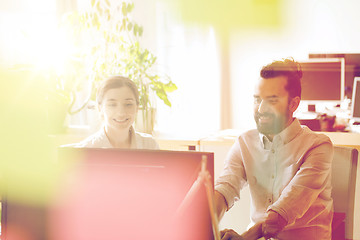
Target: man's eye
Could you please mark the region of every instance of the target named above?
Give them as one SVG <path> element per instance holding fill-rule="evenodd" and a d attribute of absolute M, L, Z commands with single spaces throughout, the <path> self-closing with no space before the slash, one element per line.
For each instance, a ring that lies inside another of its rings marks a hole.
<path fill-rule="evenodd" d="M 127 103 L 126 106 L 128 107 L 132 107 L 133 105 L 133 103 Z"/>
<path fill-rule="evenodd" d="M 116 107 L 118 105 L 115 103 L 110 103 L 105 106 L 112 107 Z"/>
<path fill-rule="evenodd" d="M 274 99 L 267 101 L 271 104 L 275 104 L 279 101 L 277 99 Z"/>
<path fill-rule="evenodd" d="M 260 104 L 261 103 L 261 99 L 257 98 L 254 98 L 254 103 L 256 104 Z"/>

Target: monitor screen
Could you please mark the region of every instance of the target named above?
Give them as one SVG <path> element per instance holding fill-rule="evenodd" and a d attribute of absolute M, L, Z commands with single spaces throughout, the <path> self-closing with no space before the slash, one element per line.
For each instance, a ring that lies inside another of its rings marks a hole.
<path fill-rule="evenodd" d="M 344 59 L 311 59 L 304 61 L 299 61 L 303 72 L 303 76 L 301 81 L 302 87 L 302 93 L 301 98 L 302 100 L 318 102 L 316 101 L 335 101 L 340 102 L 344 97 L 344 78 L 345 70 Z"/>
<path fill-rule="evenodd" d="M 356 122 L 360 122 L 360 77 L 355 77 L 354 79 L 352 101 L 352 105 L 351 116 Z"/>
<path fill-rule="evenodd" d="M 29 213 L 30 219 L 41 218 L 36 226 L 31 225 L 32 230 L 27 229 L 29 224 L 25 225 L 20 221 L 21 215 L 9 217 L 21 207 L 7 202 L 7 217 L 12 222 L 5 222 L 6 234 L 3 239 L 12 239 L 16 233 L 9 231 L 13 229 L 20 229 L 24 226 L 24 232 L 32 232 L 34 227 L 36 234 L 42 233 L 42 235 L 32 235 L 37 239 L 65 240 L 128 239 L 178 239 L 174 236 L 179 236 L 179 239 L 213 239 L 213 232 L 205 188 L 201 187 L 195 192 L 193 197 L 188 198 L 188 193 L 198 178 L 203 159 L 207 161 L 206 168 L 213 180 L 214 172 L 214 153 L 188 151 L 138 150 L 74 148 L 59 148 L 59 162 L 61 166 L 66 168 L 53 198 L 54 200 L 46 206 L 46 214 L 44 214 L 44 208 L 34 209 Z M 192 199 L 188 202 L 184 203 L 185 199 Z"/>
<path fill-rule="evenodd" d="M 360 53 L 310 53 L 308 58 L 344 58 L 345 60 L 345 95 L 350 99 L 352 99 L 353 86 L 354 78 L 360 76 Z"/>

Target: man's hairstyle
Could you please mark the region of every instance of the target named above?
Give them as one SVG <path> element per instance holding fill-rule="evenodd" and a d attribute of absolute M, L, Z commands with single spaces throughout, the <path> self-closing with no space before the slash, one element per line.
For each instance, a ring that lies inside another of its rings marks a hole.
<path fill-rule="evenodd" d="M 99 86 L 97 93 L 97 101 L 98 105 L 101 105 L 105 94 L 108 90 L 118 88 L 124 87 L 128 87 L 133 93 L 135 97 L 136 103 L 138 106 L 139 104 L 139 93 L 136 85 L 133 81 L 126 77 L 122 76 L 112 76 L 108 78 Z"/>
<path fill-rule="evenodd" d="M 280 76 L 286 76 L 287 78 L 287 84 L 285 87 L 289 94 L 289 97 L 292 98 L 299 96 L 301 99 L 301 84 L 302 72 L 300 64 L 293 59 L 291 58 L 287 58 L 280 61 L 274 61 L 271 63 L 263 67 L 260 72 L 260 76 L 265 79 L 272 78 Z"/>

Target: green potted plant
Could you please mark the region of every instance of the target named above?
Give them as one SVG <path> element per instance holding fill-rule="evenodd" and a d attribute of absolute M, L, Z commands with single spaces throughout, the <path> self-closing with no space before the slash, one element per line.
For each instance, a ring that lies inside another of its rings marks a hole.
<path fill-rule="evenodd" d="M 82 12 L 73 12 L 64 16 L 61 25 L 61 29 L 72 43 L 74 50 L 68 60 L 68 70 L 58 79 L 64 79 L 72 83 L 70 88 L 72 92 L 78 91 L 91 86 L 91 93 L 81 106 L 76 109 L 70 108 L 70 113 L 75 113 L 79 111 L 87 105 L 89 101 L 95 99 L 96 89 L 105 78 L 112 75 L 123 75 L 128 77 L 137 84 L 140 95 L 140 115 L 136 123 L 144 127 L 138 130 L 152 134 L 154 123 L 154 117 L 153 98 L 157 97 L 163 101 L 167 106 L 171 107 L 171 103 L 168 97 L 168 93 L 178 89 L 168 76 L 164 76 L 154 73 L 154 65 L 158 58 L 147 49 L 142 47 L 140 43 L 140 39 L 143 33 L 143 27 L 137 24 L 131 17 L 131 13 L 134 8 L 134 4 L 126 2 L 103 0 L 92 0 L 91 5 L 88 9 Z M 72 102 L 74 102 L 76 95 L 72 94 Z"/>

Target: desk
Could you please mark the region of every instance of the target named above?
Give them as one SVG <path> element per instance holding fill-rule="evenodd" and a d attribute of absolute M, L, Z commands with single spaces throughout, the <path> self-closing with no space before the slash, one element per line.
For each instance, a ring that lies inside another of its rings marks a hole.
<path fill-rule="evenodd" d="M 360 133 L 340 132 L 320 132 L 326 135 L 330 138 L 334 145 L 340 146 L 344 146 L 356 148 L 360 151 Z"/>
<path fill-rule="evenodd" d="M 200 149 L 200 142 L 199 140 L 195 138 L 183 139 L 178 139 L 172 138 L 174 139 L 168 138 L 155 138 L 155 139 L 159 145 L 160 149 L 164 150 L 189 151 L 199 151 Z"/>

